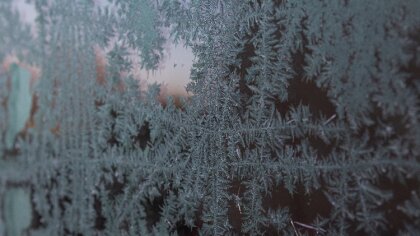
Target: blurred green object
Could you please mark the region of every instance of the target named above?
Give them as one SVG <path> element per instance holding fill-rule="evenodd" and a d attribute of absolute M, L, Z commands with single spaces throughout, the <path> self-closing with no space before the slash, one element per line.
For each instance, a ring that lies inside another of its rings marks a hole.
<path fill-rule="evenodd" d="M 29 192 L 21 188 L 14 188 L 6 191 L 4 198 L 4 202 L 3 213 L 6 231 L 6 236 L 15 236 L 22 235 L 23 231 L 29 227 L 32 219 L 32 212 Z"/>
<path fill-rule="evenodd" d="M 32 102 L 32 98 L 30 88 L 30 81 L 31 75 L 29 71 L 21 67 L 16 64 L 12 64 L 10 69 L 10 73 L 12 78 L 11 83 L 10 93 L 8 97 L 8 101 L 7 108 L 8 112 L 7 121 L 7 128 L 5 142 L 6 140 L 6 148 L 10 149 L 13 147 L 16 136 L 25 126 L 25 124 L 28 119 L 30 115 L 31 106 Z"/>

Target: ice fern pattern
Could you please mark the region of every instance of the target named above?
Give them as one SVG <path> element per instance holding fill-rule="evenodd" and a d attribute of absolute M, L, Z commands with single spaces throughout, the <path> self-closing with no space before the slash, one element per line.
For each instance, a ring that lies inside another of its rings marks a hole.
<path fill-rule="evenodd" d="M 31 223 L 9 222 L 3 200 L 0 204 L 0 235 L 11 232 L 7 225 L 14 224 L 28 235 L 393 235 L 418 235 L 420 208 L 420 102 L 420 1 L 304 0 L 156 0 L 110 0 L 105 4 L 96 4 L 100 1 L 29 0 L 37 12 L 35 33 L 22 21 L 11 0 L 1 0 L 0 5 L 0 60 L 11 54 L 16 55 L 22 63 L 40 68 L 41 76 L 34 89 L 35 108 L 31 114 L 34 125 L 18 133 L 11 146 L 5 141 L 11 109 L 8 105 L 11 72 L 4 67 L 0 74 L 0 200 L 12 191 L 28 193 L 30 201 Z M 195 57 L 188 89 L 193 95 L 184 101 L 180 109 L 170 102 L 164 107 L 158 101 L 159 85 L 153 85 L 144 92 L 130 74 L 133 56 L 139 56 L 143 69 L 156 70 L 164 55 L 164 43 L 169 40 L 184 44 L 193 50 Z M 97 47 L 108 50 L 105 82 L 96 82 L 95 51 Z"/>

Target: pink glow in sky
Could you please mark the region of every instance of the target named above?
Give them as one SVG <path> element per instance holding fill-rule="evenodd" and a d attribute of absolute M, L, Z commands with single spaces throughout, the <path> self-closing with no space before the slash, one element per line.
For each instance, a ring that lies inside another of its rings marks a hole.
<path fill-rule="evenodd" d="M 140 74 L 140 79 L 150 84 L 155 82 L 165 84 L 171 94 L 177 94 L 182 95 L 186 94 L 185 87 L 189 81 L 190 73 L 194 57 L 190 49 L 186 48 L 181 45 L 176 45 L 171 43 L 165 53 L 165 56 L 158 70 L 153 72 L 148 72 L 144 70 L 140 70 L 137 66 L 134 72 L 136 74 Z"/>
<path fill-rule="evenodd" d="M 189 81 L 190 73 L 194 57 L 190 49 L 186 48 L 181 45 L 176 45 L 169 42 L 166 48 L 165 55 L 157 71 L 152 72 L 152 71 L 141 70 L 139 66 L 135 66 L 135 68 L 132 72 L 135 78 L 141 80 L 141 84 L 148 83 L 146 84 L 158 83 L 165 84 L 168 94 L 187 95 L 185 87 Z M 14 0 L 13 3 L 16 8 L 20 13 L 23 21 L 32 25 L 34 25 L 36 15 L 36 11 L 33 5 L 23 0 Z M 101 1 L 96 1 L 94 2 L 103 5 Z M 35 33 L 34 28 L 33 31 Z"/>

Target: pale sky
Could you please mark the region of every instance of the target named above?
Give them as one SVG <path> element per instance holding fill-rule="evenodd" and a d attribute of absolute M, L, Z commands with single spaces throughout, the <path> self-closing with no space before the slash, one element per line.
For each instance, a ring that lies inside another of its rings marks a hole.
<path fill-rule="evenodd" d="M 150 84 L 156 82 L 166 84 L 168 89 L 168 94 L 186 95 L 185 87 L 189 81 L 190 70 L 194 59 L 194 57 L 190 49 L 180 45 L 174 45 L 173 43 L 169 43 L 165 52 L 165 56 L 159 66 L 159 70 L 152 73 L 145 70 L 141 70 L 138 68 L 133 71 L 135 77 Z M 23 21 L 33 25 L 36 17 L 36 11 L 33 5 L 29 4 L 24 0 L 14 0 L 13 3 L 21 14 Z"/>
<path fill-rule="evenodd" d="M 170 44 L 168 49 L 165 53 L 165 57 L 158 70 L 154 72 L 148 72 L 144 70 L 135 71 L 134 74 L 140 74 L 140 79 L 145 80 L 149 83 L 154 83 L 154 82 L 166 84 L 171 95 L 172 94 L 177 94 L 182 95 L 186 94 L 185 87 L 189 81 L 190 70 L 194 59 L 194 57 L 190 49 L 186 48 L 181 45 Z"/>

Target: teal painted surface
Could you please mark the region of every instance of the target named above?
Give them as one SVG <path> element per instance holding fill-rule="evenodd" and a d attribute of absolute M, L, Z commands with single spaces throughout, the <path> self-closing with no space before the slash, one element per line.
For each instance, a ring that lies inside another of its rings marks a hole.
<path fill-rule="evenodd" d="M 32 215 L 29 192 L 21 188 L 14 188 L 16 189 L 11 189 L 6 192 L 4 198 L 4 203 L 3 201 L 4 206 L 3 210 L 6 233 L 7 236 L 15 236 L 22 235 L 25 229 L 26 229 L 30 226 Z"/>
<path fill-rule="evenodd" d="M 28 119 L 30 115 L 31 106 L 32 102 L 32 97 L 30 89 L 30 78 L 31 76 L 29 71 L 23 68 L 18 66 L 16 63 L 11 66 L 11 86 L 10 93 L 8 97 L 7 110 L 8 115 L 7 118 L 7 130 L 5 139 L 7 148 L 12 148 L 17 134 L 25 127 L 25 124 Z"/>

